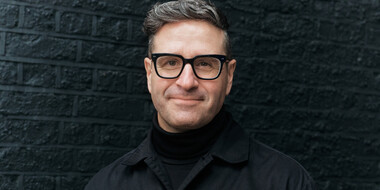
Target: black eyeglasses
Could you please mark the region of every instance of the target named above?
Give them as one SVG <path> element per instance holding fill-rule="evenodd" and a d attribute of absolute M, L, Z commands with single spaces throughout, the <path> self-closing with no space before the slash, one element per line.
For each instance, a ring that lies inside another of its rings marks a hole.
<path fill-rule="evenodd" d="M 194 73 L 197 78 L 205 80 L 212 80 L 218 78 L 221 72 L 223 65 L 223 63 L 227 62 L 226 56 L 222 55 L 198 55 L 191 59 L 184 59 L 181 55 L 165 53 L 152 53 L 152 60 L 154 64 L 155 70 L 158 76 L 162 78 L 169 79 L 173 79 L 179 77 L 183 70 L 186 64 L 189 63 L 192 67 Z"/>

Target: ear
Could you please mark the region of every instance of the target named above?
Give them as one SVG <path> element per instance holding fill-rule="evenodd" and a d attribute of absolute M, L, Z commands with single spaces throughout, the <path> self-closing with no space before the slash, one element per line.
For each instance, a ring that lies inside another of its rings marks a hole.
<path fill-rule="evenodd" d="M 227 96 L 230 92 L 232 87 L 233 81 L 234 72 L 236 67 L 236 61 L 237 60 L 233 59 L 232 60 L 231 59 L 227 65 L 228 67 L 227 73 L 228 71 L 227 76 L 227 83 L 226 94 Z"/>
<path fill-rule="evenodd" d="M 150 59 L 146 57 L 144 60 L 144 64 L 146 72 L 147 82 L 147 86 L 150 93 L 151 93 L 151 83 L 152 67 L 152 63 L 151 59 Z"/>

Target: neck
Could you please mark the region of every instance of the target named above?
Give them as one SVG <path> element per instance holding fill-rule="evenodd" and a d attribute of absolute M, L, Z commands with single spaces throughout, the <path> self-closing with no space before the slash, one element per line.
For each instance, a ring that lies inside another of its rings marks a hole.
<path fill-rule="evenodd" d="M 225 122 L 226 118 L 226 112 L 222 109 L 214 118 L 210 123 L 200 128 L 188 131 L 181 133 L 171 133 L 164 130 L 160 127 L 157 121 L 157 113 L 153 120 L 152 138 L 152 142 L 155 149 L 159 155 L 165 157 L 175 159 L 189 159 L 198 157 L 208 152 L 212 145 L 216 140 L 220 133 L 224 127 Z"/>

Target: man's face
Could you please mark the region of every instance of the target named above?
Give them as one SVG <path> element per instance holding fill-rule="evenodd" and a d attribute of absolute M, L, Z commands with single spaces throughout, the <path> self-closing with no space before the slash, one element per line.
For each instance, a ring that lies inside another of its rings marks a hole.
<path fill-rule="evenodd" d="M 228 64 L 224 64 L 220 76 L 214 80 L 203 80 L 196 77 L 192 69 L 190 64 L 186 64 L 180 76 L 174 79 L 165 79 L 158 77 L 154 69 L 154 65 L 151 59 L 145 57 L 144 62 L 147 75 L 148 89 L 151 94 L 153 103 L 158 113 L 158 121 L 160 126 L 165 130 L 169 132 L 182 132 L 202 127 L 211 121 L 220 110 L 224 102 L 225 96 L 229 94 L 232 85 L 233 73 L 235 69 L 236 61 L 231 59 Z M 218 54 L 225 55 L 224 36 L 224 32 L 218 28 L 204 21 L 189 20 L 165 24 L 154 36 L 152 53 L 167 53 L 178 54 L 188 59 L 198 55 L 211 54 Z"/>

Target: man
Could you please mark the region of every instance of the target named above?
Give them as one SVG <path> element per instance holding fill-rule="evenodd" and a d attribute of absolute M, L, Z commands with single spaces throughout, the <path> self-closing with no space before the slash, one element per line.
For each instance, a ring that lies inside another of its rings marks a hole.
<path fill-rule="evenodd" d="M 136 148 L 97 173 L 85 188 L 89 190 L 143 189 L 147 190 L 158 189 L 214 189 L 303 190 L 314 189 L 313 181 L 307 172 L 295 161 L 287 156 L 260 143 L 248 137 L 223 107 L 224 100 L 231 90 L 236 60 L 231 58 L 227 30 L 228 24 L 225 16 L 210 3 L 199 0 L 179 0 L 156 5 L 149 11 L 144 23 L 144 31 L 149 37 L 149 55 L 144 61 L 149 92 L 157 112 L 153 119 L 152 130 L 148 133 L 148 137 Z"/>

